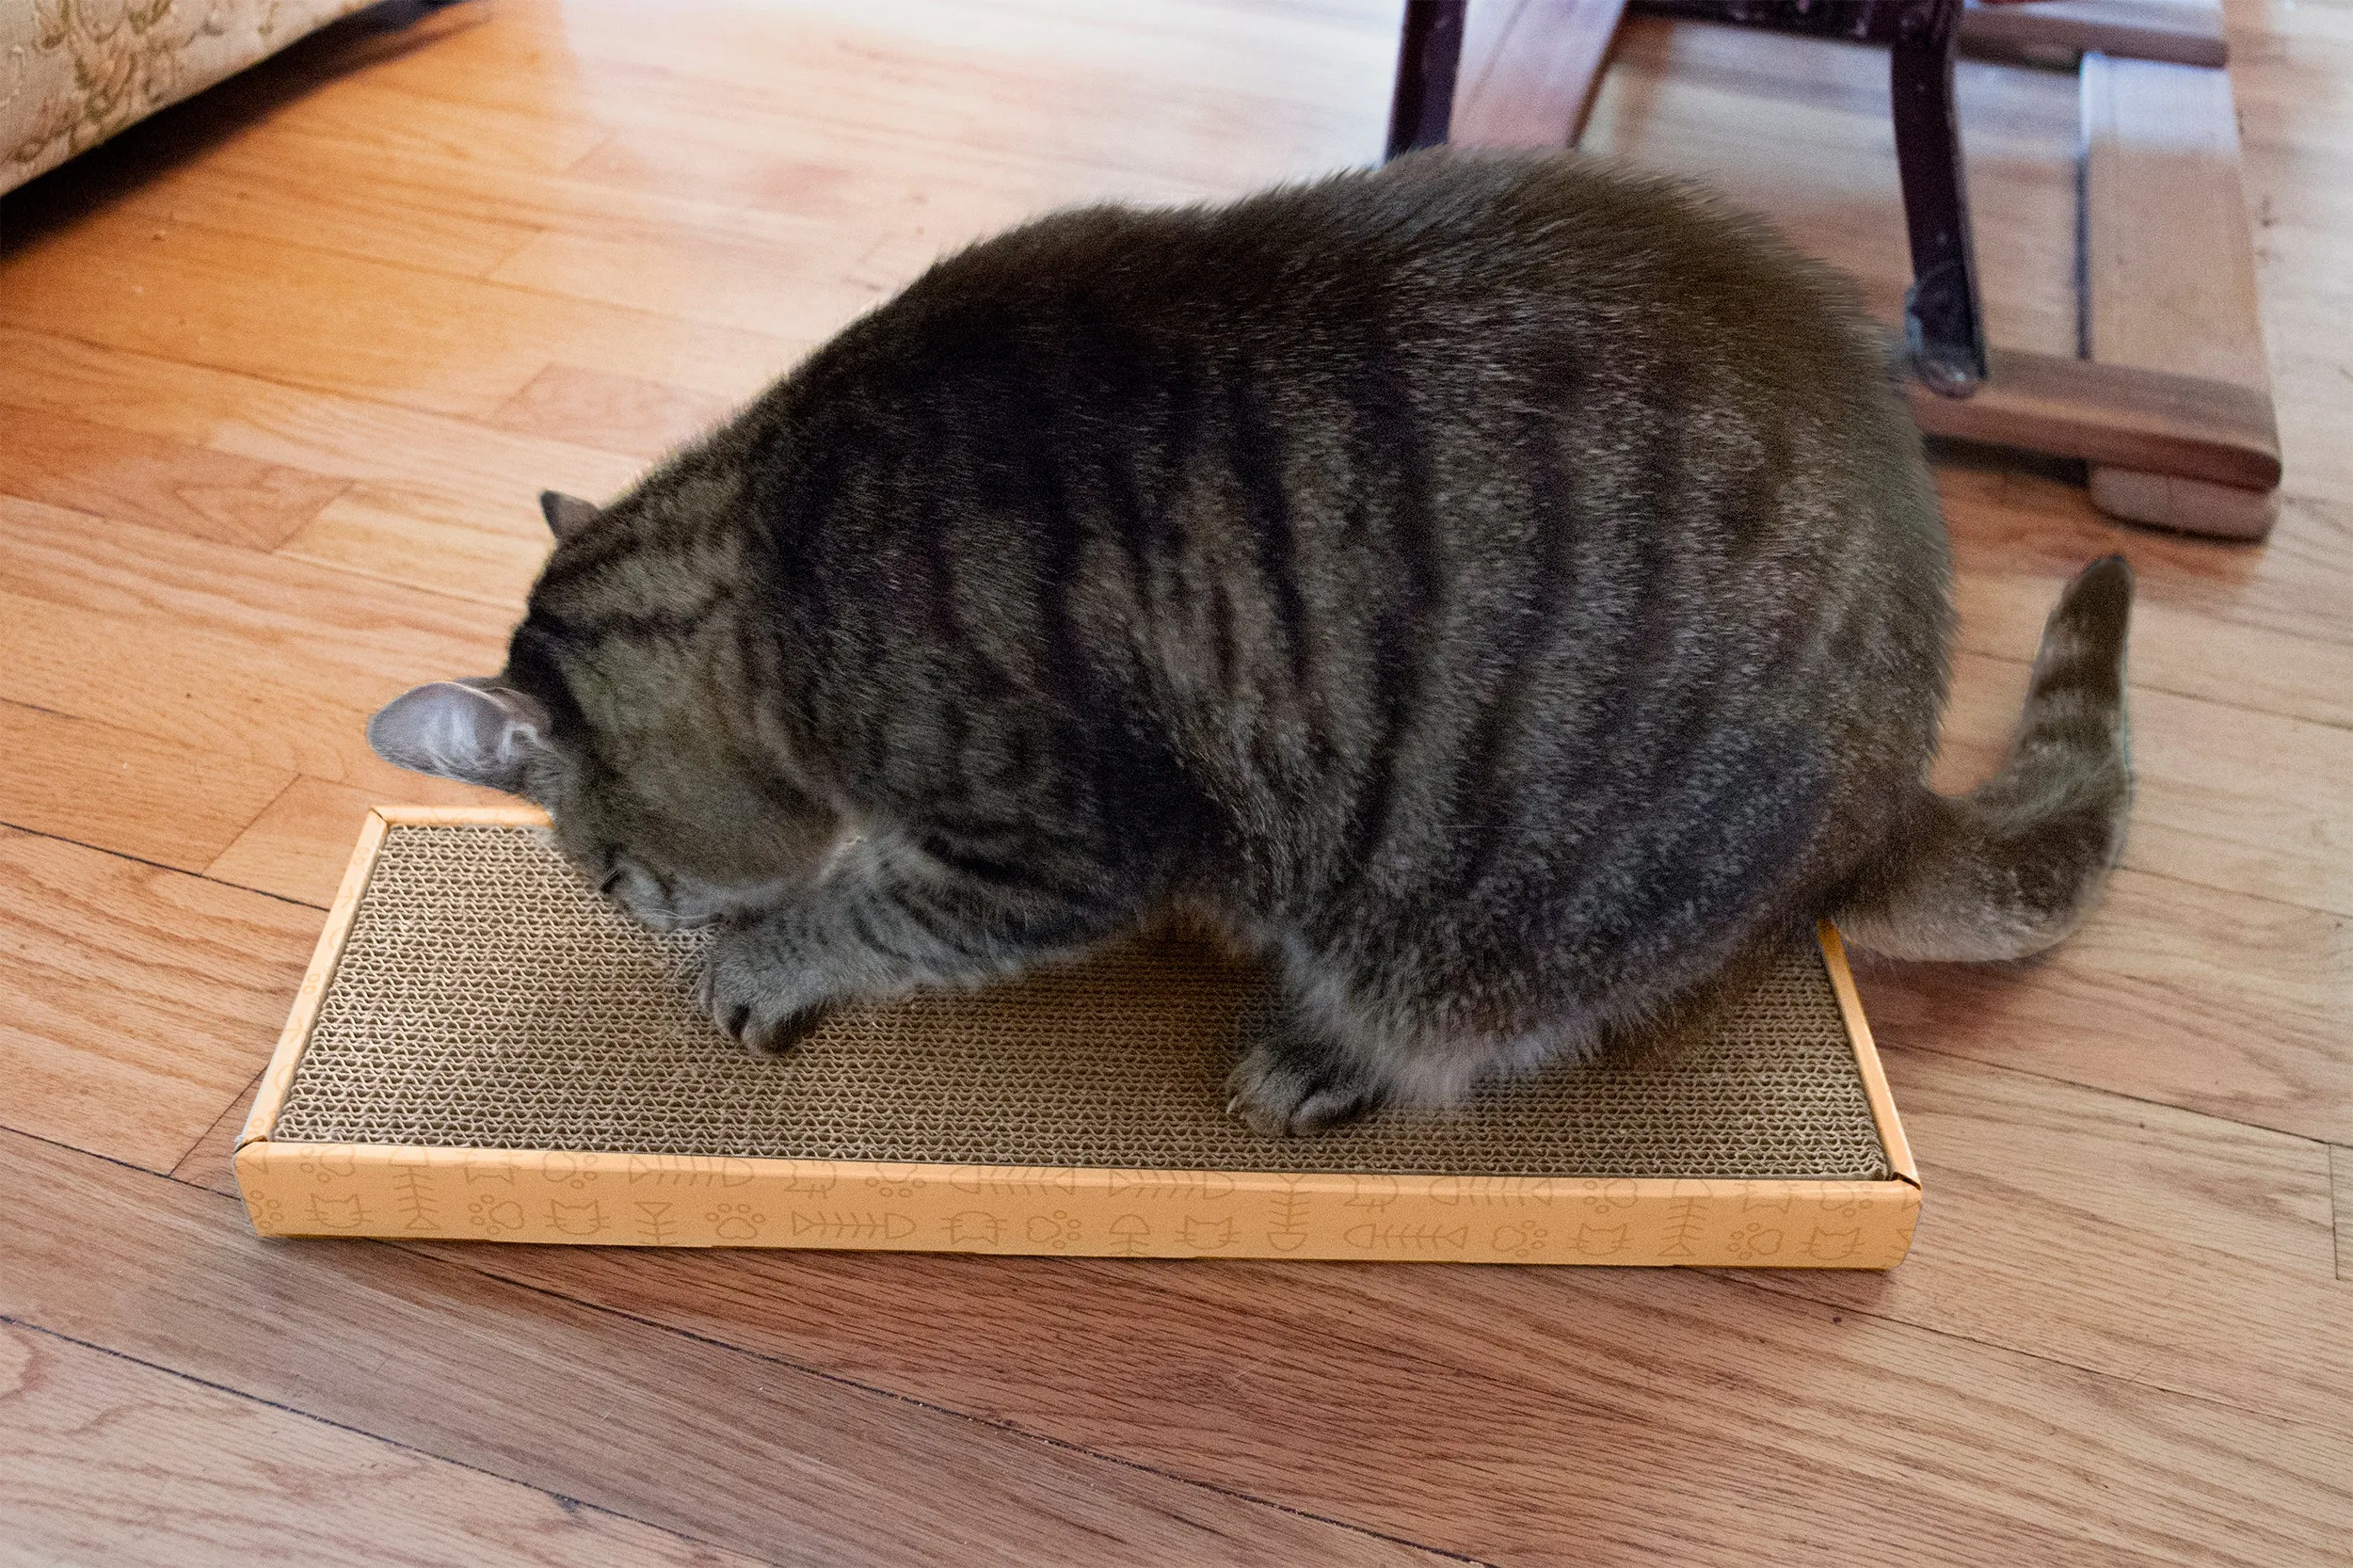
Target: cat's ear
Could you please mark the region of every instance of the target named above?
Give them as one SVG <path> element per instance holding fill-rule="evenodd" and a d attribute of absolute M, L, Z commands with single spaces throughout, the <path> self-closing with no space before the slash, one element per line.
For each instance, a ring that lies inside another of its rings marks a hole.
<path fill-rule="evenodd" d="M 545 708 L 528 695 L 488 682 L 440 681 L 413 688 L 377 712 L 369 722 L 366 738 L 377 755 L 396 766 L 511 792 L 519 792 L 533 761 L 549 751 L 551 727 Z"/>
<path fill-rule="evenodd" d="M 568 538 L 597 518 L 600 510 L 588 501 L 547 489 L 540 494 L 540 505 L 549 528 L 559 541 Z"/>

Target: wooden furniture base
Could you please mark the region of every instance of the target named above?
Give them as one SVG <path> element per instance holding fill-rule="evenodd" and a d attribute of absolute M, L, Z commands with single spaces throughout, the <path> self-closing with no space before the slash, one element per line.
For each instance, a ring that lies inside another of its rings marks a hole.
<path fill-rule="evenodd" d="M 2097 505 L 2128 520 L 2231 538 L 2263 537 L 2275 516 L 2281 461 L 2264 348 L 2218 5 L 2212 0 L 2137 0 L 1961 8 L 1961 0 L 1925 0 L 1810 8 L 1716 0 L 1640 0 L 1639 9 L 1884 43 L 1891 49 L 1891 97 L 1915 280 L 1906 309 L 1914 416 L 1928 433 L 2084 460 Z M 2064 64 L 2078 72 L 2083 112 L 2082 300 L 2079 359 L 1995 351 L 1985 343 L 1951 86 L 1953 52 L 1961 47 Z M 1392 112 L 1390 152 L 1440 142 L 1507 147 L 1572 146 L 1579 136 L 1625 8 L 1619 0 L 1410 0 Z"/>

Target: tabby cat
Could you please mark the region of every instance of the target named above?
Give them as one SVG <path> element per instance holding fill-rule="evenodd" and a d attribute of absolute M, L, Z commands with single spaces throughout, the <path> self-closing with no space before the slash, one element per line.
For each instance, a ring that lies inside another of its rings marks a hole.
<path fill-rule="evenodd" d="M 1212 208 L 1063 212 L 948 258 L 609 506 L 543 497 L 557 541 L 498 677 L 419 687 L 376 715 L 370 740 L 392 762 L 529 796 L 589 881 L 652 927 L 719 924 L 701 999 L 721 1027 L 757 1048 L 786 1048 L 834 1003 L 984 983 L 1085 949 L 1172 907 L 1194 911 L 1273 962 L 1288 1006 L 1233 1073 L 1235 1110 L 1260 1129 L 1301 1133 L 1388 1103 L 1444 1108 L 1479 1084 L 1654 1025 L 1831 914 L 1855 942 L 1901 958 L 1999 960 L 2044 949 L 2077 923 L 2119 854 L 2129 792 L 2121 677 L 2131 575 L 2115 557 L 2086 568 L 2051 616 L 2015 753 L 2001 775 L 1964 799 L 1928 790 L 1952 637 L 1947 544 L 1926 462 L 1874 329 L 1836 276 L 1692 189 L 1567 155 L 1475 156 L 1438 152 Z"/>

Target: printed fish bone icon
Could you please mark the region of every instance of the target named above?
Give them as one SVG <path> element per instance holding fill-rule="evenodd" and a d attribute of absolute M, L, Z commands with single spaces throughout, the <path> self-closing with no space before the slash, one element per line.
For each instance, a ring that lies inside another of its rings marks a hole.
<path fill-rule="evenodd" d="M 1138 1256 L 1143 1251 L 1150 1234 L 1150 1225 L 1140 1214 L 1128 1213 L 1118 1217 L 1112 1223 L 1110 1229 L 1115 1250 L 1123 1256 Z"/>

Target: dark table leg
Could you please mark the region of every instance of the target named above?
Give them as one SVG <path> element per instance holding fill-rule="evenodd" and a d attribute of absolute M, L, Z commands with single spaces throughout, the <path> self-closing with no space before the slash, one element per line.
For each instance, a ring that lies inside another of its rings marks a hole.
<path fill-rule="evenodd" d="M 1409 151 L 1442 144 L 1448 139 L 1469 0 L 1407 0 L 1385 156 L 1392 158 Z"/>
<path fill-rule="evenodd" d="M 1976 270 L 1960 134 L 1954 106 L 1954 56 L 1961 8 L 1961 0 L 1921 0 L 1900 7 L 1891 46 L 1891 105 L 1914 279 L 1906 302 L 1906 333 L 1915 372 L 1926 385 L 1946 396 L 1966 396 L 1987 376 L 1987 354 Z"/>

